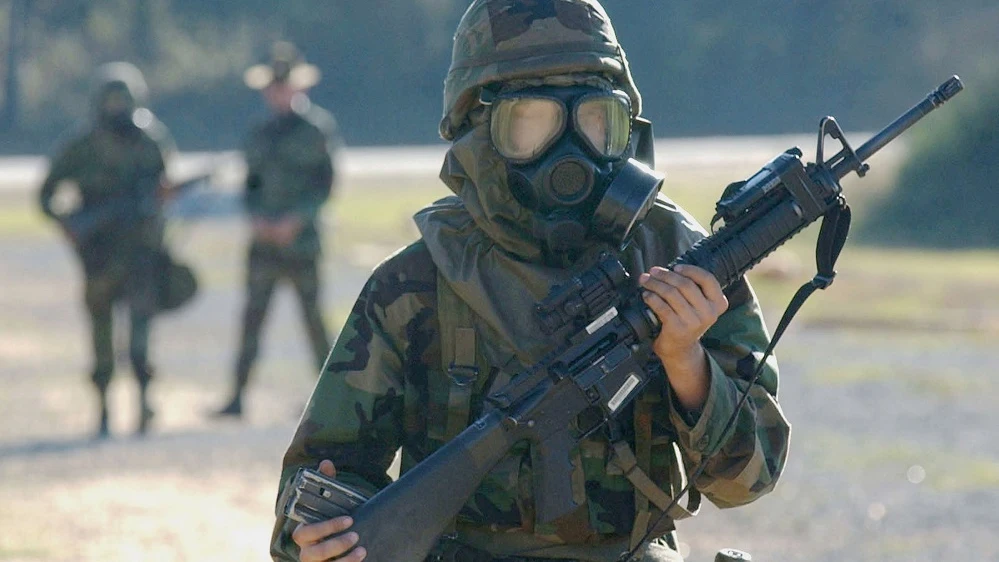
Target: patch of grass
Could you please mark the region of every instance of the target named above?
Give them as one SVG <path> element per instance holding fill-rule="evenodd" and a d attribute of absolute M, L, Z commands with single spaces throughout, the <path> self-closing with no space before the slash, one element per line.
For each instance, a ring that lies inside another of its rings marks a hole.
<path fill-rule="evenodd" d="M 868 439 L 861 441 L 841 433 L 824 432 L 810 435 L 809 447 L 818 452 L 818 460 L 830 469 L 841 470 L 845 468 L 857 473 L 890 472 L 903 479 L 909 467 L 920 465 L 925 471 L 926 476 L 923 483 L 938 491 L 945 492 L 958 492 L 993 489 L 999 485 L 999 459 L 970 455 L 960 452 L 929 448 L 896 441 L 887 442 Z"/>
<path fill-rule="evenodd" d="M 988 379 L 968 377 L 966 371 L 955 369 L 951 371 L 938 372 L 906 372 L 900 380 L 908 389 L 915 393 L 942 398 L 966 396 L 990 391 Z"/>
<path fill-rule="evenodd" d="M 0 199 L 0 240 L 19 239 L 31 238 L 47 234 L 55 235 L 57 228 L 48 221 L 42 213 L 22 199 L 5 196 Z"/>
<path fill-rule="evenodd" d="M 451 193 L 437 178 L 412 178 L 407 180 L 388 181 L 384 180 L 357 180 L 343 190 L 336 200 L 326 206 L 325 211 L 334 230 L 332 244 L 341 248 L 357 243 L 375 244 L 393 247 L 399 247 L 413 240 L 419 235 L 411 217 L 420 209 Z"/>
<path fill-rule="evenodd" d="M 832 367 L 810 371 L 807 376 L 810 381 L 821 384 L 840 385 L 847 385 L 891 379 L 896 376 L 896 372 L 883 365 L 864 364 L 856 365 L 843 364 Z"/>
<path fill-rule="evenodd" d="M 991 381 L 985 378 L 968 376 L 967 372 L 958 369 L 944 370 L 920 370 L 907 367 L 902 369 L 896 366 L 883 364 L 857 364 L 843 363 L 834 367 L 820 368 L 808 372 L 807 376 L 810 382 L 823 385 L 844 386 L 881 381 L 896 381 L 905 388 L 913 393 L 931 396 L 939 398 L 968 396 L 973 394 L 992 392 Z"/>
<path fill-rule="evenodd" d="M 926 330 L 933 329 L 995 332 L 999 327 L 999 307 L 994 304 L 994 295 L 999 292 L 999 251 L 965 251 L 959 252 L 866 248 L 852 248 L 847 246 L 837 267 L 839 273 L 832 287 L 813 296 L 798 316 L 806 321 L 837 325 L 868 325 L 894 329 Z M 771 306 L 784 306 L 800 284 L 808 280 L 814 273 L 814 260 L 799 246 L 788 247 L 799 260 L 800 268 L 791 278 L 767 279 L 758 277 L 755 271 L 749 274 L 763 301 Z"/>

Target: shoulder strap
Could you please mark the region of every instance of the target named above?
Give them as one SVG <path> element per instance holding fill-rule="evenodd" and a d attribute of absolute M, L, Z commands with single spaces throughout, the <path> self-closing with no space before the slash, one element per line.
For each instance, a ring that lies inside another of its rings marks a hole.
<path fill-rule="evenodd" d="M 651 470 L 653 437 L 652 432 L 652 411 L 654 399 L 646 392 L 634 402 L 635 451 L 625 439 L 617 439 L 611 444 L 614 454 L 613 460 L 635 489 L 635 521 L 633 525 L 630 548 L 634 549 L 648 536 L 657 536 L 673 530 L 673 522 L 693 516 L 699 511 L 701 497 L 695 488 L 690 490 L 686 508 L 674 501 L 672 495 L 658 486 L 647 474 Z M 674 444 L 670 443 L 671 454 L 669 475 L 671 491 L 683 488 L 684 478 L 682 463 Z M 660 510 L 668 510 L 666 519 L 658 518 L 652 523 L 658 528 L 653 530 L 649 527 L 652 516 L 650 503 Z"/>
<path fill-rule="evenodd" d="M 442 371 L 447 374 L 446 405 L 446 413 L 428 427 L 429 437 L 447 442 L 466 428 L 469 422 L 472 396 L 477 386 L 481 371 L 477 359 L 477 343 L 472 310 L 458 296 L 443 277 L 438 273 L 437 291 L 438 309 L 438 321 L 440 326 L 441 360 Z"/>

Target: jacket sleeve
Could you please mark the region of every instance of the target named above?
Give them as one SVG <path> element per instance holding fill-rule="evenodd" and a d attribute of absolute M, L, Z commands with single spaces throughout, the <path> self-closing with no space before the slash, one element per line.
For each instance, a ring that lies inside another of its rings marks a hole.
<path fill-rule="evenodd" d="M 303 130 L 296 139 L 297 152 L 296 157 L 301 167 L 301 172 L 309 188 L 302 193 L 295 206 L 293 212 L 307 222 L 315 221 L 323 205 L 330 197 L 335 179 L 333 148 L 335 129 L 335 121 L 332 115 L 325 111 L 312 111 L 308 116 L 309 127 Z"/>
<path fill-rule="evenodd" d="M 748 283 L 743 278 L 728 289 L 730 307 L 702 339 L 710 363 L 710 385 L 708 397 L 700 412 L 686 412 L 670 394 L 669 414 L 688 473 L 692 471 L 707 457 L 706 469 L 695 482 L 695 487 L 719 507 L 733 507 L 751 502 L 773 489 L 783 469 L 788 449 L 790 428 L 777 401 L 778 371 L 775 357 L 770 357 L 763 367 L 761 376 L 751 388 L 748 384 L 770 340 L 755 296 Z M 750 395 L 741 406 L 736 407 L 748 386 Z M 727 428 L 727 423 L 734 413 L 735 421 Z"/>
<path fill-rule="evenodd" d="M 344 140 L 340 133 L 338 122 L 332 114 L 329 114 L 329 121 L 324 130 L 325 135 L 327 139 L 327 153 L 329 156 L 329 174 L 330 196 L 335 196 L 338 188 L 341 177 L 340 171 L 341 169 L 340 158 L 344 144 Z"/>
<path fill-rule="evenodd" d="M 325 365 L 290 445 L 284 457 L 278 496 L 300 466 L 317 467 L 321 460 L 330 459 L 337 468 L 337 479 L 371 492 L 388 484 L 390 480 L 386 473 L 398 448 L 402 445 L 403 362 L 405 340 L 394 326 L 406 325 L 399 319 L 407 314 L 399 310 L 402 292 L 395 279 L 387 279 L 377 271 L 363 289 Z M 290 537 L 297 523 L 282 516 L 278 505 L 277 520 L 272 534 L 271 553 L 275 560 L 298 560 L 298 549 Z"/>
<path fill-rule="evenodd" d="M 74 166 L 75 146 L 71 146 L 59 151 L 51 160 L 49 170 L 38 192 L 38 199 L 41 210 L 47 216 L 54 219 L 58 219 L 55 211 L 52 207 L 52 202 L 56 189 L 61 181 L 72 178 Z"/>
<path fill-rule="evenodd" d="M 260 144 L 258 131 L 254 130 L 244 140 L 242 148 L 243 157 L 247 166 L 242 197 L 244 206 L 247 212 L 252 216 L 260 214 L 260 191 L 262 182 L 259 167 L 262 149 Z"/>
<path fill-rule="evenodd" d="M 302 217 L 310 221 L 315 220 L 319 214 L 321 207 L 330 196 L 332 192 L 334 177 L 334 171 L 331 153 L 326 149 L 323 143 L 323 149 L 317 152 L 315 161 L 309 172 L 312 178 L 312 184 L 313 188 L 308 197 L 303 198 L 297 210 Z"/>
<path fill-rule="evenodd" d="M 322 128 L 316 127 L 303 141 L 299 156 L 303 161 L 303 173 L 308 175 L 310 189 L 301 199 L 296 206 L 295 212 L 307 221 L 314 221 L 317 217 L 321 208 L 332 192 L 334 177 L 333 157 L 330 147 L 330 136 Z"/>

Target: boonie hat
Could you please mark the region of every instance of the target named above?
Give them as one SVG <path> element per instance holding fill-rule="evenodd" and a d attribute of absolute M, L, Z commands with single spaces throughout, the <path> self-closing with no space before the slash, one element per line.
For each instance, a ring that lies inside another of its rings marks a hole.
<path fill-rule="evenodd" d="M 271 60 L 267 63 L 263 63 L 252 66 L 244 72 L 244 81 L 248 87 L 257 90 L 263 89 L 275 82 L 285 82 L 297 89 L 305 89 L 313 86 L 319 82 L 321 74 L 317 66 L 305 62 L 304 58 L 299 51 L 292 43 L 281 41 L 274 44 L 271 49 Z"/>

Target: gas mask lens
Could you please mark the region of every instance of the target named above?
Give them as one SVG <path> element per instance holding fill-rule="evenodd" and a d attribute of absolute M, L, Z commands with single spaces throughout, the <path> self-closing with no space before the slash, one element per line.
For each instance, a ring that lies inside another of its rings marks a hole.
<path fill-rule="evenodd" d="M 512 97 L 498 100 L 493 107 L 491 121 L 491 134 L 494 144 L 501 155 L 512 161 L 530 161 L 546 151 L 564 130 L 566 117 L 564 106 L 556 99 L 533 97 Z"/>
<path fill-rule="evenodd" d="M 622 92 L 599 92 L 576 96 L 574 100 L 564 100 L 554 96 L 525 90 L 497 97 L 492 104 L 490 128 L 493 145 L 504 158 L 516 163 L 530 162 L 547 151 L 564 133 L 568 116 L 567 101 L 572 101 L 573 129 L 598 158 L 619 159 L 626 150 L 630 137 L 631 113 L 629 98 Z"/>
<path fill-rule="evenodd" d="M 612 159 L 620 158 L 626 149 L 630 138 L 631 112 L 627 98 L 612 95 L 588 95 L 579 100 L 575 105 L 574 120 L 576 130 L 596 154 Z"/>

